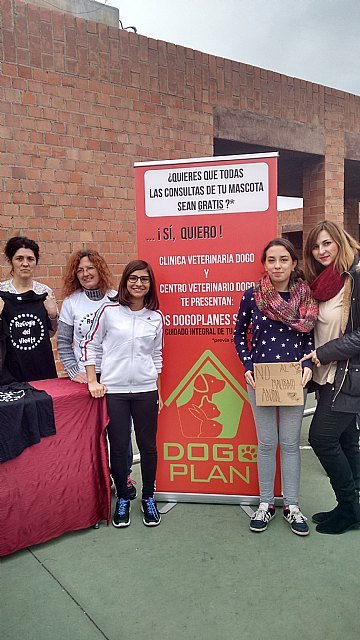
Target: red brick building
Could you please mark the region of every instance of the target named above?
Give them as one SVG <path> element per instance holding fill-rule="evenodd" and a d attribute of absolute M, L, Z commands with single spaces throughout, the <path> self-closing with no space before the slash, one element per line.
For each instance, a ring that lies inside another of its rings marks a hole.
<path fill-rule="evenodd" d="M 38 276 L 53 287 L 60 299 L 63 266 L 72 249 L 82 246 L 95 246 L 107 259 L 116 275 L 120 274 L 122 265 L 136 255 L 135 236 L 135 200 L 133 163 L 139 161 L 279 150 L 279 194 L 304 197 L 304 232 L 317 221 L 326 217 L 342 222 L 351 233 L 358 235 L 358 204 L 360 197 L 360 97 L 319 85 L 153 39 L 16 0 L 0 0 L 0 169 L 1 243 L 18 231 L 39 241 L 42 253 Z"/>

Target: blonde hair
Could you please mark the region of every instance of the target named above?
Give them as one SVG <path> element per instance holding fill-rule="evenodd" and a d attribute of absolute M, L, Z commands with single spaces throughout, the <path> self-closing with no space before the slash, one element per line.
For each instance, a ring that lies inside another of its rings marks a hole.
<path fill-rule="evenodd" d="M 339 250 L 334 262 L 334 268 L 341 274 L 349 269 L 354 261 L 355 257 L 360 250 L 360 243 L 347 232 L 337 223 L 328 220 L 324 220 L 316 225 L 310 232 L 307 238 L 304 249 L 304 265 L 306 280 L 311 283 L 322 271 L 321 265 L 314 257 L 312 253 L 317 241 L 318 236 L 321 231 L 326 231 L 337 245 Z"/>

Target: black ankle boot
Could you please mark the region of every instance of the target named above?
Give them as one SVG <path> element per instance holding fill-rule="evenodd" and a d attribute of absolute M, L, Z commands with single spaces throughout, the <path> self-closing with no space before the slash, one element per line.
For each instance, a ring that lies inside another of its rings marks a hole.
<path fill-rule="evenodd" d="M 344 533 L 349 530 L 354 529 L 360 529 L 360 517 L 359 510 L 351 505 L 346 508 L 338 506 L 333 515 L 321 523 L 316 526 L 316 532 L 324 534 L 333 534 L 335 535 Z"/>
<path fill-rule="evenodd" d="M 313 514 L 312 519 L 313 522 L 317 524 L 321 524 L 323 523 L 334 515 L 338 509 L 338 504 L 335 508 L 330 511 L 320 512 Z"/>

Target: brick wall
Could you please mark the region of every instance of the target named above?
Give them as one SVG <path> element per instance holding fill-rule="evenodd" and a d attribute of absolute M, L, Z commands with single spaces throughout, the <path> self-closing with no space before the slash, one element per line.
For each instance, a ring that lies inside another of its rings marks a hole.
<path fill-rule="evenodd" d="M 117 277 L 121 271 L 121 266 L 136 255 L 135 238 L 135 201 L 133 163 L 140 160 L 212 154 L 212 113 L 208 104 L 202 105 L 201 54 L 138 37 L 114 28 L 11 0 L 1 0 L 1 56 L 2 64 L 0 80 L 0 165 L 1 245 L 10 236 L 19 232 L 37 240 L 42 247 L 37 276 L 54 287 L 59 297 L 62 283 L 62 266 L 72 249 L 84 246 L 95 246 L 107 259 Z"/>
<path fill-rule="evenodd" d="M 309 176 L 309 188 L 318 193 L 323 216 L 323 201 L 333 216 L 339 216 L 342 209 L 343 185 L 339 178 L 342 170 L 343 130 L 359 132 L 360 122 L 360 98 L 290 77 L 195 51 L 24 3 L 19 0 L 0 0 L 0 57 L 2 62 L 0 80 L 0 167 L 1 245 L 11 235 L 20 232 L 38 240 L 43 251 L 37 277 L 53 286 L 60 298 L 63 265 L 72 249 L 84 246 L 95 246 L 107 259 L 116 277 L 121 271 L 122 265 L 135 256 L 135 203 L 133 162 L 140 161 L 212 155 L 214 108 L 222 106 L 313 124 L 325 126 L 328 159 Z M 311 222 L 320 214 L 314 205 Z"/>
<path fill-rule="evenodd" d="M 289 233 L 301 230 L 303 225 L 303 209 L 299 207 L 300 208 L 278 211 L 277 220 L 277 231 L 279 237 L 284 233 Z"/>

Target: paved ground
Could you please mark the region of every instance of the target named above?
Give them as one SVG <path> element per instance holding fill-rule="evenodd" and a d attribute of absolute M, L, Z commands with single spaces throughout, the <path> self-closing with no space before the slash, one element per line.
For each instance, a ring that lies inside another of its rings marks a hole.
<path fill-rule="evenodd" d="M 248 516 L 237 506 L 219 505 L 179 504 L 164 517 L 160 528 L 148 529 L 142 524 L 139 501 L 133 503 L 131 527 L 123 531 L 104 525 L 97 531 L 92 529 L 65 535 L 55 540 L 14 554 L 1 561 L 0 602 L 2 640 L 87 640 L 143 638 L 147 640 L 214 640 L 238 638 L 242 640 L 280 640 L 294 638 L 305 640 L 360 640 L 359 570 L 360 531 L 352 531 L 340 536 L 325 536 L 316 533 L 312 523 L 310 537 L 301 538 L 291 533 L 279 510 L 267 531 L 261 534 L 250 533 Z M 308 514 L 335 506 L 328 480 L 311 450 L 305 449 L 302 453 L 302 510 Z M 302 441 L 306 443 L 306 424 Z"/>

